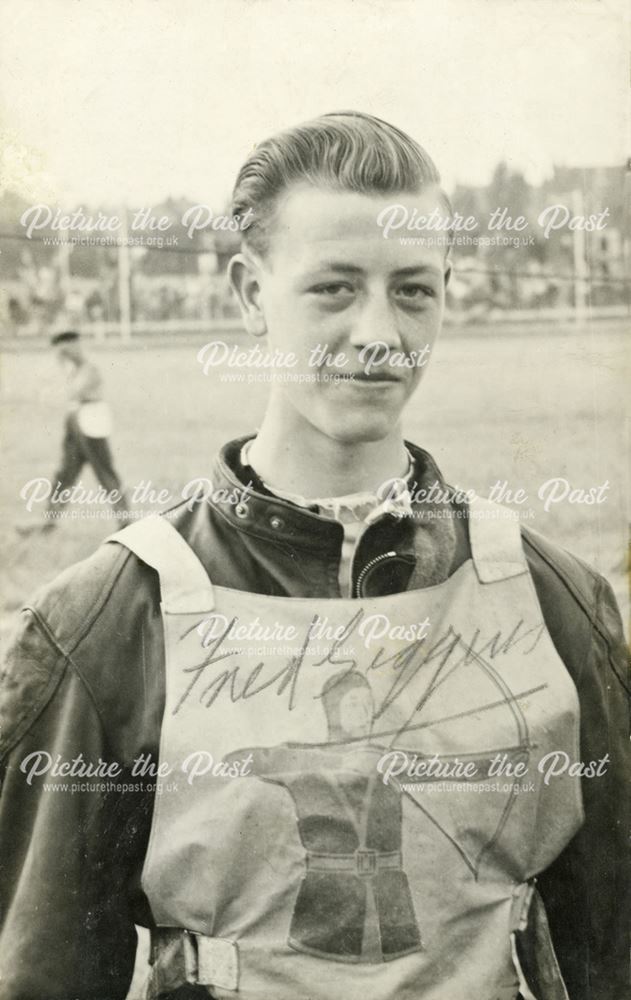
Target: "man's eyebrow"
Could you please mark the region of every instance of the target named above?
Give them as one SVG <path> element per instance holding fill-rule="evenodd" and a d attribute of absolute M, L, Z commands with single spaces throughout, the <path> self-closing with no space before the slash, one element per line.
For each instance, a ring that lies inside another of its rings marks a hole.
<path fill-rule="evenodd" d="M 364 273 L 364 269 L 356 265 L 339 261 L 320 261 L 314 268 L 314 270 L 333 271 L 337 271 L 343 273 L 361 274 Z"/>
<path fill-rule="evenodd" d="M 412 276 L 416 274 L 427 274 L 434 275 L 440 278 L 443 278 L 443 271 L 435 265 L 417 265 L 398 269 L 391 273 L 393 276 L 398 277 Z"/>
<path fill-rule="evenodd" d="M 366 273 L 364 269 L 356 265 L 340 261 L 320 261 L 313 270 L 318 271 L 331 271 L 350 274 L 361 274 Z M 443 271 L 435 265 L 415 265 L 397 269 L 391 273 L 390 277 L 399 277 L 412 276 L 416 274 L 428 274 L 433 275 L 439 278 L 443 278 Z"/>

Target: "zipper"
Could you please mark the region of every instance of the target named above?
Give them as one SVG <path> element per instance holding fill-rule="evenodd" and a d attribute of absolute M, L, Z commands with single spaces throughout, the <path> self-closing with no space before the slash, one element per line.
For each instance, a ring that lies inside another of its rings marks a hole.
<path fill-rule="evenodd" d="M 355 598 L 361 598 L 361 587 L 368 572 L 385 559 L 396 558 L 397 553 L 394 551 L 389 551 L 370 560 L 363 568 L 359 574 L 355 586 Z"/>

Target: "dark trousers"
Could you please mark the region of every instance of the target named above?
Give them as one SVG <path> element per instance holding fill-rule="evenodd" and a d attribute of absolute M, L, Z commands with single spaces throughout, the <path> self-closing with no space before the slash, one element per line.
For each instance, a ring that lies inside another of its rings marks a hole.
<path fill-rule="evenodd" d="M 76 414 L 68 414 L 62 454 L 62 464 L 53 479 L 53 489 L 57 488 L 57 493 L 70 488 L 75 484 L 83 467 L 86 463 L 91 466 L 100 484 L 109 493 L 117 489 L 121 494 L 121 499 L 111 506 L 116 510 L 127 510 L 127 503 L 122 493 L 121 482 L 114 468 L 108 438 L 92 438 L 83 434 L 78 425 Z M 65 501 L 58 501 L 50 506 L 60 506 Z"/>

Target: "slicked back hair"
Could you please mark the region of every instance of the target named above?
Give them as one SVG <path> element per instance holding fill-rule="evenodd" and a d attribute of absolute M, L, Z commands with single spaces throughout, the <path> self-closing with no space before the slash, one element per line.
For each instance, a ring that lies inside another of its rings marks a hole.
<path fill-rule="evenodd" d="M 414 192 L 424 187 L 440 184 L 440 175 L 431 157 L 416 141 L 395 126 L 365 113 L 346 111 L 327 114 L 279 133 L 258 144 L 241 168 L 234 188 L 231 207 L 233 216 L 241 218 L 250 210 L 249 222 L 242 230 L 243 244 L 262 256 L 267 251 L 276 200 L 292 183 L 305 182 L 333 190 L 368 194 Z M 441 191 L 441 198 L 450 213 L 451 209 L 447 196 Z"/>

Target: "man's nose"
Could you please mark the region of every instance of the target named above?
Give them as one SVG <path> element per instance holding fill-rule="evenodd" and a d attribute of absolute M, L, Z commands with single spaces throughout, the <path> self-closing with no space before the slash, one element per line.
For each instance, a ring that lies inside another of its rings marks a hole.
<path fill-rule="evenodd" d="M 354 322 L 350 334 L 350 343 L 359 350 L 369 344 L 379 341 L 386 343 L 388 347 L 397 348 L 401 346 L 402 342 L 398 324 L 398 317 L 386 294 L 370 296 L 364 303 L 354 318 Z"/>

